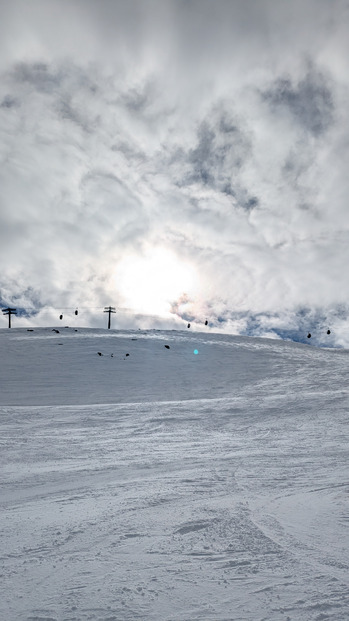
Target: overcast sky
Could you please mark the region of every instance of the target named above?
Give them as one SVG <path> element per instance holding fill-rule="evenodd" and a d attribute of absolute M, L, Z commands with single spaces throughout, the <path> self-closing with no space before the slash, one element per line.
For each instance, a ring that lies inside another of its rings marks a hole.
<path fill-rule="evenodd" d="M 103 307 L 110 304 L 119 309 L 113 327 L 131 325 L 152 327 L 191 324 L 197 330 L 207 318 L 212 329 L 261 335 L 289 335 L 302 339 L 309 329 L 319 341 L 330 324 L 332 343 L 349 345 L 347 323 L 349 296 L 349 219 L 348 215 L 349 147 L 349 2 L 345 0 L 28 0 L 1 0 L 0 23 L 0 211 L 0 304 L 38 312 L 28 323 L 56 325 L 61 308 L 68 325 L 77 306 L 80 325 L 104 325 Z M 28 325 L 18 318 L 15 325 Z"/>

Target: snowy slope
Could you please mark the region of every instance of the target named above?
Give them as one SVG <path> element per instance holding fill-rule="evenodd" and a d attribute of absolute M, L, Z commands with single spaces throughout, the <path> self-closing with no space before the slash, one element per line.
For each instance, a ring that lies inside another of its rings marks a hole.
<path fill-rule="evenodd" d="M 0 403 L 6 405 L 45 405 L 102 404 L 158 400 L 162 401 L 219 397 L 225 396 L 254 382 L 263 380 L 275 374 L 279 377 L 298 369 L 303 364 L 305 348 L 289 344 L 289 351 L 293 353 L 290 362 L 284 355 L 284 345 L 281 341 L 221 335 L 193 334 L 174 331 L 124 332 L 101 330 L 63 328 L 59 329 L 34 329 L 31 333 L 24 329 L 1 330 L 1 359 L 3 382 L 0 399 Z"/>
<path fill-rule="evenodd" d="M 0 521 L 0 618 L 12 621 L 85 620 L 214 621 L 349 620 L 349 544 L 348 389 L 349 360 L 347 350 L 321 350 L 283 341 L 183 332 L 128 332 L 59 328 L 59 332 L 35 328 L 32 333 L 24 329 L 0 330 L 0 440 L 1 444 Z"/>

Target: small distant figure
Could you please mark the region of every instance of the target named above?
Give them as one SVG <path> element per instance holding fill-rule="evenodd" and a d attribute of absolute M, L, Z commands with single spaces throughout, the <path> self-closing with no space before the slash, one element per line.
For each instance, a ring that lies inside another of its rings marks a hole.
<path fill-rule="evenodd" d="M 327 335 L 329 335 L 331 332 L 329 328 L 327 331 Z"/>
<path fill-rule="evenodd" d="M 78 313 L 78 310 L 75 310 L 75 314 L 77 317 Z"/>
<path fill-rule="evenodd" d="M 127 357 L 131 354 L 128 353 L 126 353 L 125 356 Z"/>
<path fill-rule="evenodd" d="M 103 354 L 101 352 L 97 352 L 99 356 L 102 356 Z"/>
<path fill-rule="evenodd" d="M 311 333 L 308 333 L 307 338 L 311 338 Z"/>
<path fill-rule="evenodd" d="M 187 328 L 190 328 L 191 324 L 189 323 L 188 322 Z"/>
<path fill-rule="evenodd" d="M 113 353 L 112 352 L 111 357 L 113 357 Z"/>
<path fill-rule="evenodd" d="M 63 315 L 62 313 L 59 317 L 60 321 L 61 320 L 63 319 Z"/>
<path fill-rule="evenodd" d="M 205 321 L 205 326 L 209 325 L 208 324 L 208 320 Z"/>
<path fill-rule="evenodd" d="M 168 349 L 170 349 L 170 346 L 168 345 L 163 346 Z"/>

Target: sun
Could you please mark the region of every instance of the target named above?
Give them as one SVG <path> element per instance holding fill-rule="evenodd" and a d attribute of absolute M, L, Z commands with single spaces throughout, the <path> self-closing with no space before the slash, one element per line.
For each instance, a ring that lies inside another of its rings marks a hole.
<path fill-rule="evenodd" d="M 126 306 L 136 312 L 144 314 L 166 315 L 170 313 L 171 306 L 179 297 L 192 291 L 195 283 L 195 270 L 191 265 L 180 259 L 172 252 L 163 248 L 156 248 L 147 251 L 144 255 L 130 255 L 126 257 L 119 263 L 116 273 L 116 284 Z"/>

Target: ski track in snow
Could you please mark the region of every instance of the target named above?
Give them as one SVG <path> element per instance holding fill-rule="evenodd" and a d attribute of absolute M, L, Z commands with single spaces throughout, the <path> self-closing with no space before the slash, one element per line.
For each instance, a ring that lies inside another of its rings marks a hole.
<path fill-rule="evenodd" d="M 277 341 L 213 335 L 160 332 L 144 333 L 60 330 L 59 335 L 43 329 L 31 333 L 16 329 L 0 331 L 1 348 L 0 441 L 1 480 L 0 485 L 0 618 L 9 621 L 344 621 L 349 618 L 349 505 L 347 351 L 323 350 Z M 193 356 L 193 347 L 199 347 L 199 356 Z"/>

